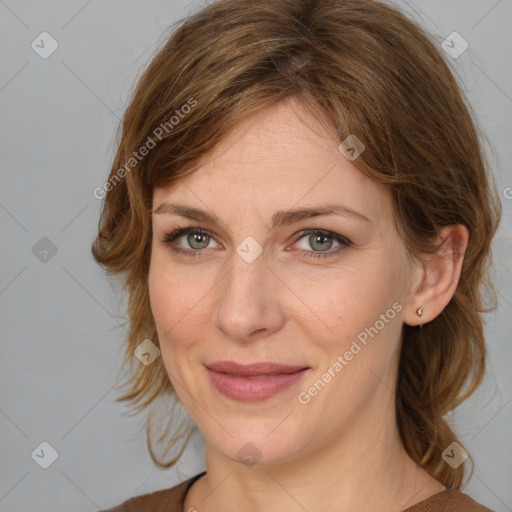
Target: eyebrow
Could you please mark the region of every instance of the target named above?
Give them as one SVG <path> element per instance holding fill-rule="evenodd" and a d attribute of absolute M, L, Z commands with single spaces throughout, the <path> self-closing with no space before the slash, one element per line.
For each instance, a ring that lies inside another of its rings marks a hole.
<path fill-rule="evenodd" d="M 329 204 L 316 207 L 287 210 L 281 210 L 274 213 L 272 217 L 272 229 L 281 226 L 293 224 L 300 221 L 320 216 L 337 215 L 356 218 L 365 222 L 372 223 L 370 219 L 361 213 L 343 205 L 335 204 Z M 156 214 L 164 214 L 175 215 L 194 220 L 212 224 L 217 224 L 218 220 L 216 216 L 198 208 L 182 205 L 164 202 L 152 213 Z"/>

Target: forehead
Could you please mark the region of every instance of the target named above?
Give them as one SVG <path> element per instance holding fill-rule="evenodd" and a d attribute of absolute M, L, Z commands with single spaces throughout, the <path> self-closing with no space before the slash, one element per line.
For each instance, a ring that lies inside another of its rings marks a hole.
<path fill-rule="evenodd" d="M 359 211 L 371 219 L 383 219 L 391 215 L 390 195 L 384 187 L 365 176 L 338 150 L 338 143 L 314 117 L 296 103 L 286 102 L 266 109 L 238 124 L 214 149 L 199 160 L 192 172 L 171 186 L 158 188 L 154 192 L 154 209 L 162 202 L 171 200 L 212 210 L 221 215 L 225 212 L 226 216 L 235 209 L 237 213 L 260 216 L 264 212 L 301 206 L 307 207 L 338 203 Z"/>

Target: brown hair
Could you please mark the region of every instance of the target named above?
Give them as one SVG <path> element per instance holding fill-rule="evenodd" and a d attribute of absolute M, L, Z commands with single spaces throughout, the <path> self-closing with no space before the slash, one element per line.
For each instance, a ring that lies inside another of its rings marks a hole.
<path fill-rule="evenodd" d="M 396 417 L 401 439 L 411 458 L 446 486 L 460 488 L 464 475 L 464 464 L 453 470 L 440 455 L 457 438 L 445 415 L 471 394 L 481 384 L 487 360 L 481 313 L 495 309 L 496 297 L 489 271 L 491 260 L 490 245 L 502 212 L 473 113 L 446 60 L 422 28 L 395 8 L 374 0 L 219 0 L 182 21 L 148 65 L 134 91 L 122 123 L 122 129 L 105 196 L 99 232 L 92 249 L 95 259 L 111 274 L 121 274 L 129 298 L 128 311 L 130 325 L 123 364 L 130 364 L 127 392 L 117 400 L 126 400 L 136 412 L 163 396 L 178 402 L 160 357 L 149 367 L 134 361 L 133 352 L 145 337 L 159 345 L 148 296 L 148 272 L 150 260 L 152 192 L 155 186 L 172 183 L 193 170 L 194 163 L 218 143 L 240 121 L 285 99 L 295 98 L 325 125 L 340 143 L 351 133 L 365 143 L 366 149 L 353 163 L 370 178 L 386 185 L 392 193 L 396 224 L 412 257 L 437 250 L 433 238 L 444 225 L 464 224 L 470 232 L 458 288 L 443 313 L 420 329 L 404 325 L 397 383 Z M 146 426 L 148 448 L 156 465 L 167 468 L 178 460 L 192 431 L 185 426 L 170 437 L 160 460 L 153 451 L 150 413 Z M 166 463 L 162 457 L 185 436 L 178 455 Z M 492 306 L 485 307 L 486 296 Z"/>

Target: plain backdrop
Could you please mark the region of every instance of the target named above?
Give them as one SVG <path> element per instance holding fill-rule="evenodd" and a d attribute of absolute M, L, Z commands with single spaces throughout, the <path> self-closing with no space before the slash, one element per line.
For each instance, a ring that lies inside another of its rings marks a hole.
<path fill-rule="evenodd" d="M 177 467 L 162 472 L 150 460 L 142 427 L 144 417 L 128 417 L 125 406 L 116 402 L 115 384 L 122 379 L 121 350 L 126 327 L 122 297 L 91 258 L 90 247 L 95 235 L 101 205 L 92 192 L 106 181 L 113 156 L 115 134 L 133 84 L 170 24 L 196 9 L 201 3 L 178 0 L 59 0 L 0 0 L 0 152 L 1 158 L 0 207 L 1 240 L 0 289 L 1 346 L 0 369 L 0 512 L 90 512 L 118 504 L 132 496 L 171 486 L 203 470 L 202 439 L 197 435 Z M 395 3 L 429 30 L 438 45 L 455 31 L 470 45 L 464 53 L 450 61 L 492 145 L 489 150 L 503 205 L 503 220 L 494 243 L 496 275 L 499 287 L 499 309 L 488 317 L 486 329 L 489 352 L 487 376 L 482 390 L 457 410 L 454 417 L 462 440 L 476 459 L 476 472 L 464 491 L 497 512 L 512 511 L 512 350 L 511 346 L 512 316 L 512 176 L 511 169 L 512 59 L 512 0 L 402 0 Z"/>

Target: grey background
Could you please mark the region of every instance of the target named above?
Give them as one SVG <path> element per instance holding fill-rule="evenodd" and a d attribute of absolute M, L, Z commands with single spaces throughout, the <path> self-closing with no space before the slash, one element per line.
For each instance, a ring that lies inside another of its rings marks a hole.
<path fill-rule="evenodd" d="M 0 512 L 94 511 L 116 505 L 131 496 L 171 486 L 203 470 L 201 438 L 197 435 L 179 466 L 167 471 L 158 470 L 150 459 L 142 429 L 143 417 L 129 417 L 125 406 L 115 402 L 114 385 L 122 379 L 121 351 L 126 325 L 118 287 L 108 281 L 89 253 L 95 234 L 101 205 L 91 192 L 105 182 L 112 162 L 115 132 L 126 104 L 128 92 L 169 25 L 199 6 L 200 2 L 152 0 L 68 1 L 0 0 L 0 152 L 1 158 L 0 217 L 2 240 L 0 251 L 0 315 L 2 328 L 0 367 Z M 455 30 L 469 42 L 469 49 L 451 62 L 493 147 L 489 149 L 504 207 L 502 223 L 494 244 L 500 305 L 496 313 L 489 315 L 486 329 L 489 352 L 488 372 L 483 388 L 454 414 L 461 438 L 476 459 L 476 472 L 464 491 L 496 511 L 512 511 L 512 390 L 511 363 L 512 271 L 512 188 L 511 155 L 512 72 L 511 0 L 420 0 L 395 2 L 430 31 L 439 43 Z M 30 46 L 42 31 L 48 31 L 60 46 L 48 59 L 42 59 Z M 47 469 L 42 469 L 30 455 L 45 440 L 58 452 L 58 459 Z M 47 261 L 40 261 L 32 247 L 46 236 L 58 251 L 46 255 Z"/>

